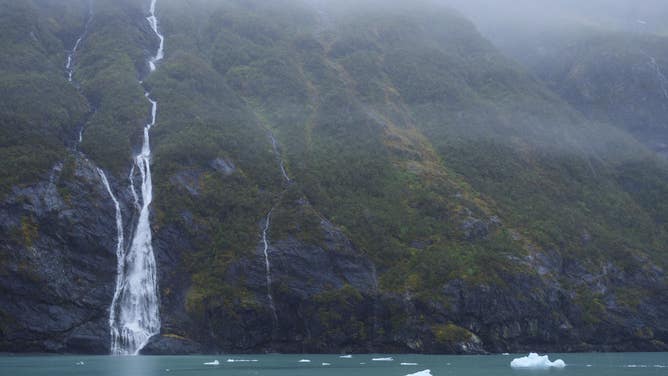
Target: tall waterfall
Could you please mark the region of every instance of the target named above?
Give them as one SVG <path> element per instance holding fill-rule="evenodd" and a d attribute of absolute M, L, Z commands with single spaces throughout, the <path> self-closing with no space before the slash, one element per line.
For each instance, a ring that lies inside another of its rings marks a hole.
<path fill-rule="evenodd" d="M 156 262 L 152 246 L 152 232 L 150 224 L 150 206 L 153 200 L 151 166 L 150 130 L 156 124 L 157 112 L 157 101 L 152 99 L 149 92 L 145 92 L 145 96 L 151 105 L 151 120 L 145 127 L 141 152 L 136 156 L 130 177 L 132 193 L 139 215 L 130 246 L 123 258 L 123 271 L 118 273 L 122 281 L 117 286 L 110 312 L 111 346 L 112 353 L 118 355 L 136 355 L 148 342 L 150 338 L 160 332 L 160 325 Z M 164 38 L 158 29 L 158 23 L 155 13 L 156 0 L 152 0 L 150 6 L 150 15 L 146 18 L 160 42 L 157 54 L 148 61 L 151 72 L 156 69 L 156 63 L 164 58 Z M 135 166 L 141 176 L 141 206 L 134 186 L 134 178 Z"/>
<path fill-rule="evenodd" d="M 277 324 L 278 318 L 273 296 L 272 287 L 271 264 L 269 250 L 270 245 L 268 233 L 270 228 L 272 215 L 275 208 L 274 206 L 269 212 L 265 218 L 262 233 L 262 240 L 266 279 L 267 297 L 270 308 L 272 312 L 272 318 L 275 326 Z M 274 153 L 278 161 L 280 170 L 284 181 L 288 184 L 293 183 L 287 173 L 283 159 L 276 139 L 271 131 L 269 131 L 269 135 Z"/>

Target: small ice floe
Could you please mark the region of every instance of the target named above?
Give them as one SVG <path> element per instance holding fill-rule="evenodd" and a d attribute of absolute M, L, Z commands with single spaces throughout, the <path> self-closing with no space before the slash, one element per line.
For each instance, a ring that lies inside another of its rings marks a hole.
<path fill-rule="evenodd" d="M 75 363 L 76 365 L 81 366 L 86 364 L 82 361 L 79 361 Z"/>
<path fill-rule="evenodd" d="M 258 362 L 258 360 L 256 359 L 234 359 L 230 358 L 225 361 L 229 363 L 242 362 Z"/>
<path fill-rule="evenodd" d="M 395 360 L 391 357 L 385 357 L 381 358 L 372 358 L 372 361 L 393 361 Z"/>
<path fill-rule="evenodd" d="M 361 362 L 358 364 L 362 365 L 366 365 L 366 363 L 365 362 Z"/>
<path fill-rule="evenodd" d="M 348 359 L 352 358 L 352 355 L 343 355 L 339 356 L 339 358 Z"/>
<path fill-rule="evenodd" d="M 329 366 L 332 364 L 330 363 L 324 362 L 323 361 L 322 366 Z"/>
<path fill-rule="evenodd" d="M 516 358 L 511 361 L 510 366 L 513 368 L 524 368 L 545 369 L 553 367 L 558 368 L 562 368 L 566 366 L 565 362 L 560 359 L 554 361 L 550 361 L 547 355 L 541 356 L 536 353 L 530 353 L 527 357 Z"/>
<path fill-rule="evenodd" d="M 170 372 L 172 370 L 168 369 L 165 369 L 166 372 Z"/>
<path fill-rule="evenodd" d="M 216 366 L 220 365 L 220 364 L 219 360 L 214 360 L 214 361 L 202 363 L 205 365 L 211 365 Z"/>
<path fill-rule="evenodd" d="M 406 375 L 407 376 L 432 376 L 431 371 L 428 369 L 414 373 Z"/>
<path fill-rule="evenodd" d="M 586 367 L 592 367 L 592 365 L 591 364 L 587 364 Z"/>
<path fill-rule="evenodd" d="M 297 362 L 299 363 L 309 363 L 312 361 L 308 359 L 302 359 Z"/>
<path fill-rule="evenodd" d="M 414 366 L 418 365 L 418 363 L 404 362 L 400 363 L 401 366 Z"/>
<path fill-rule="evenodd" d="M 506 352 L 501 354 L 504 356 L 508 356 L 511 354 Z"/>

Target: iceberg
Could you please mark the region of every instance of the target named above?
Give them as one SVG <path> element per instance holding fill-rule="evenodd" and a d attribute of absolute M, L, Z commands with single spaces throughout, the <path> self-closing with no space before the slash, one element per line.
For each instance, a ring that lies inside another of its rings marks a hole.
<path fill-rule="evenodd" d="M 302 363 L 309 363 L 312 361 L 307 359 L 306 359 L 302 359 L 297 362 Z"/>
<path fill-rule="evenodd" d="M 432 376 L 431 372 L 429 369 L 425 369 L 427 370 L 419 371 L 419 372 L 406 375 L 407 376 Z"/>
<path fill-rule="evenodd" d="M 343 358 L 348 359 L 352 358 L 352 355 L 342 355 L 340 356 L 339 357 L 339 358 Z"/>
<path fill-rule="evenodd" d="M 560 368 L 564 368 L 566 365 L 564 361 L 560 359 L 554 361 L 550 361 L 547 355 L 542 356 L 535 353 L 530 353 L 527 357 L 516 358 L 511 361 L 510 366 L 513 368 L 525 368 L 542 369 L 546 369 L 551 367 Z"/>
<path fill-rule="evenodd" d="M 323 361 L 322 366 L 329 366 L 332 364 L 330 363 L 324 362 Z"/>
<path fill-rule="evenodd" d="M 417 363 L 407 362 L 403 362 L 399 364 L 402 366 L 415 366 L 419 364 Z"/>
<path fill-rule="evenodd" d="M 220 363 L 218 360 L 213 360 L 215 361 L 202 363 L 205 365 L 212 365 L 216 366 L 221 364 Z"/>
<path fill-rule="evenodd" d="M 256 359 L 234 359 L 230 358 L 225 361 L 229 363 L 240 362 L 258 362 L 258 360 Z"/>
<path fill-rule="evenodd" d="M 391 357 L 387 357 L 383 358 L 372 358 L 372 361 L 393 361 L 395 360 Z"/>

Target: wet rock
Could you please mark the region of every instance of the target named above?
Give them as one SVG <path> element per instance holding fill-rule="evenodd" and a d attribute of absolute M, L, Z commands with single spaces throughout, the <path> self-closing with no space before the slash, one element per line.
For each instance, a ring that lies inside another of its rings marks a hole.
<path fill-rule="evenodd" d="M 175 185 L 184 189 L 192 196 L 199 196 L 199 182 L 201 175 L 199 172 L 191 170 L 184 170 L 178 172 L 170 177 L 170 182 Z"/>
<path fill-rule="evenodd" d="M 215 170 L 221 173 L 226 176 L 233 174 L 236 170 L 235 164 L 231 161 L 226 160 L 222 158 L 216 158 L 210 162 L 210 166 Z"/>
<path fill-rule="evenodd" d="M 461 226 L 462 231 L 466 240 L 475 240 L 484 238 L 488 235 L 490 230 L 489 225 L 485 222 L 481 220 L 476 218 L 471 217 L 465 220 L 464 220 Z"/>
<path fill-rule="evenodd" d="M 108 308 L 112 298 L 116 271 L 115 242 L 115 215 L 113 205 L 93 166 L 84 158 L 78 158 L 66 169 L 59 164 L 41 181 L 31 186 L 16 188 L 0 205 L 0 261 L 0 351 L 71 352 L 107 353 L 109 345 L 108 332 Z"/>
<path fill-rule="evenodd" d="M 184 355 L 199 354 L 203 352 L 202 346 L 196 342 L 186 338 L 174 335 L 156 335 L 150 339 L 148 344 L 141 350 L 141 355 Z"/>

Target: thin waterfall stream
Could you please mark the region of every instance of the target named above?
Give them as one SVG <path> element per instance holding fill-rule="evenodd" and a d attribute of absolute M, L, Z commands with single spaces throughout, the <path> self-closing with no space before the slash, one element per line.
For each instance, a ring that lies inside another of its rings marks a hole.
<path fill-rule="evenodd" d="M 74 67 L 76 55 L 83 40 L 88 33 L 89 27 L 93 19 L 93 15 L 92 0 L 88 2 L 88 17 L 86 22 L 82 33 L 77 39 L 72 49 L 68 52 L 65 67 L 66 74 L 69 82 L 73 82 Z"/>
<path fill-rule="evenodd" d="M 262 233 L 263 252 L 265 263 L 266 283 L 268 304 L 271 310 L 274 327 L 276 327 L 278 321 L 278 317 L 273 296 L 272 288 L 271 262 L 269 253 L 270 245 L 268 233 L 270 229 L 272 214 L 276 207 L 275 205 L 268 213 L 265 218 Z M 292 182 L 286 171 L 284 161 L 274 134 L 270 130 L 269 135 L 272 145 L 272 147 L 278 161 L 282 177 L 287 184 L 291 184 Z"/>
<path fill-rule="evenodd" d="M 647 55 L 650 60 L 649 64 L 654 71 L 657 76 L 658 81 L 664 97 L 668 100 L 668 80 L 664 74 L 661 68 L 653 56 Z"/>

